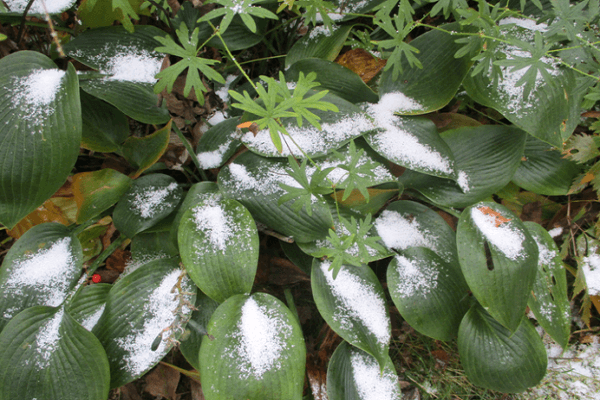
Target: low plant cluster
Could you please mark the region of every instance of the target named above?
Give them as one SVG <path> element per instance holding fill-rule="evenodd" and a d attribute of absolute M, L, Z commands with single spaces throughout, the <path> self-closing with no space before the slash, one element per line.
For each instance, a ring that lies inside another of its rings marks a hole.
<path fill-rule="evenodd" d="M 584 322 L 589 326 L 600 291 L 600 245 L 593 219 L 576 224 L 589 208 L 584 208 L 564 226 L 523 221 L 523 209 L 534 202 L 546 221 L 574 197 L 600 189 L 597 102 L 600 98 L 599 1 L 332 0 L 216 0 L 204 5 L 194 2 L 115 0 L 6 0 L 0 4 L 1 42 L 14 44 L 0 61 L 0 221 L 16 241 L 5 255 L 0 275 L 0 399 L 107 399 L 110 391 L 144 376 L 177 344 L 190 365 L 197 369 L 205 399 L 300 399 L 312 396 L 305 382 L 307 349 L 296 302 L 310 303 L 342 341 L 329 360 L 325 389 L 329 399 L 401 399 L 395 363 L 389 353 L 392 338 L 391 303 L 414 330 L 439 341 L 457 340 L 461 364 L 473 385 L 512 394 L 537 386 L 547 372 L 547 351 L 527 312 L 562 349 L 568 348 L 572 319 L 570 297 L 581 295 Z M 298 299 L 288 287 L 284 301 L 255 285 L 265 232 L 281 239 L 281 253 L 310 275 L 311 299 Z M 175 91 L 198 110 L 218 102 L 221 116 L 191 147 L 191 121 L 169 114 Z M 98 283 L 98 270 L 112 253 L 129 246 L 133 260 L 113 284 Z M 163 158 L 174 140 L 185 146 L 184 163 L 167 165 Z M 54 195 L 69 182 L 70 202 Z M 61 219 L 44 215 L 50 208 L 70 217 Z M 33 51 L 46 29 L 50 37 Z"/>

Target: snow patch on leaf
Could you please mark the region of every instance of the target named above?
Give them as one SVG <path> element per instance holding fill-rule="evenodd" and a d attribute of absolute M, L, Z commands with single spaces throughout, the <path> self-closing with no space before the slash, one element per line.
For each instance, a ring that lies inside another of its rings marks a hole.
<path fill-rule="evenodd" d="M 524 257 L 523 247 L 523 243 L 525 239 L 525 235 L 519 230 L 509 223 L 510 219 L 505 218 L 499 213 L 494 210 L 488 212 L 489 207 L 473 207 L 471 210 L 471 217 L 477 228 L 488 242 L 490 243 L 508 258 L 514 260 Z"/>
<path fill-rule="evenodd" d="M 164 200 L 179 186 L 174 182 L 166 187 L 160 187 L 152 186 L 144 188 L 143 190 L 135 195 L 132 202 L 132 208 L 137 214 L 146 219 L 151 218 L 157 213 L 158 213 L 165 209 L 169 205 L 164 203 Z"/>
<path fill-rule="evenodd" d="M 34 346 L 36 349 L 35 359 L 36 365 L 39 369 L 43 369 L 49 366 L 51 356 L 57 350 L 58 343 L 61 338 L 59 331 L 64 315 L 64 308 L 61 308 L 41 329 L 36 336 Z"/>
<path fill-rule="evenodd" d="M 15 78 L 12 83 L 12 102 L 15 109 L 19 110 L 22 119 L 26 120 L 38 125 L 43 125 L 45 119 L 54 114 L 55 110 L 50 104 L 55 100 L 66 72 L 58 69 L 38 69 L 23 77 Z"/>
<path fill-rule="evenodd" d="M 356 384 L 356 388 L 361 400 L 399 400 L 401 397 L 401 392 L 398 383 L 398 378 L 396 375 L 386 371 L 382 373 L 376 359 L 368 354 L 358 350 L 352 349 L 350 357 L 354 381 Z"/>
<path fill-rule="evenodd" d="M 400 298 L 408 298 L 417 295 L 425 297 L 434 289 L 437 287 L 439 271 L 432 266 L 425 263 L 417 264 L 412 260 L 400 255 L 394 256 L 398 264 L 396 268 L 399 283 L 394 289 Z M 437 265 L 433 261 L 429 260 L 430 263 Z"/>

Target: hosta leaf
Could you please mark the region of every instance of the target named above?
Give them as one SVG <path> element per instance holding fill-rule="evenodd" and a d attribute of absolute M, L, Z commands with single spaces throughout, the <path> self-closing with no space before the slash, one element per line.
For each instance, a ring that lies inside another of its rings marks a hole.
<path fill-rule="evenodd" d="M 456 37 L 438 30 L 432 30 L 411 41 L 410 45 L 418 49 L 417 57 L 423 67 L 410 66 L 407 59 L 402 59 L 402 68 L 403 72 L 398 79 L 393 79 L 393 68 L 389 68 L 382 73 L 379 89 L 381 99 L 379 103 L 386 103 L 396 111 L 406 115 L 416 115 L 423 114 L 437 110 L 448 104 L 453 98 L 472 65 L 471 56 L 468 54 L 460 58 L 454 58 L 455 53 L 463 46 L 455 42 Z M 470 27 L 462 27 L 456 23 L 441 26 L 446 30 L 455 31 L 466 30 Z"/>
<path fill-rule="evenodd" d="M 426 206 L 410 201 L 397 201 L 390 204 L 376 219 L 374 224 L 378 235 L 382 238 L 382 242 L 388 249 L 397 251 L 401 253 L 405 250 L 416 247 L 424 247 L 430 249 L 447 263 L 454 264 L 458 262 L 458 257 L 456 249 L 456 234 L 441 216 Z"/>
<path fill-rule="evenodd" d="M 521 392 L 530 387 L 537 385 L 546 373 L 547 359 L 545 348 L 533 325 L 528 319 L 523 317 L 521 322 L 516 331 L 512 332 L 504 327 L 495 320 L 479 306 L 473 306 L 465 316 L 460 326 L 458 341 L 458 346 L 461 362 L 470 381 L 476 385 L 489 389 L 509 393 Z"/>
<path fill-rule="evenodd" d="M 119 387 L 140 377 L 160 361 L 168 352 L 175 343 L 179 330 L 189 317 L 191 313 L 190 305 L 195 301 L 195 287 L 189 278 L 182 276 L 183 271 L 179 269 L 177 261 L 172 259 L 160 259 L 148 263 L 128 274 L 115 283 L 109 293 L 105 309 L 93 332 L 99 339 L 107 353 L 111 372 L 111 388 Z"/>
<path fill-rule="evenodd" d="M 135 179 L 159 160 L 166 150 L 168 146 L 171 132 L 172 119 L 162 128 L 147 136 L 141 138 L 135 137 L 130 137 L 123 143 L 122 150 L 124 158 L 137 169 L 136 173 L 131 177 Z"/>
<path fill-rule="evenodd" d="M 59 70 L 49 58 L 37 52 L 20 51 L 0 59 L 0 223 L 12 229 L 20 220 L 42 204 L 63 185 L 76 162 L 81 140 L 81 109 L 78 82 L 74 67 L 69 63 L 67 71 Z"/>
<path fill-rule="evenodd" d="M 48 223 L 35 226 L 25 233 L 10 249 L 4 259 L 0 273 L 0 331 L 9 320 L 23 310 L 36 305 L 51 306 L 55 307 L 60 305 L 65 299 L 70 290 L 74 287 L 81 275 L 82 259 L 82 250 L 78 239 L 72 235 L 69 229 L 59 223 Z"/>
<path fill-rule="evenodd" d="M 332 26 L 330 32 L 329 28 L 322 26 L 315 27 L 310 33 L 294 43 L 287 55 L 285 61 L 285 65 L 286 69 L 296 62 L 302 60 L 309 58 L 317 58 L 330 61 L 334 61 L 338 55 L 344 44 L 352 27 L 350 24 L 343 26 Z"/>
<path fill-rule="evenodd" d="M 538 247 L 521 220 L 504 207 L 492 202 L 482 202 L 463 210 L 457 228 L 457 244 L 460 263 L 465 278 L 474 295 L 486 311 L 511 331 L 515 331 L 523 317 L 535 279 L 537 271 Z"/>
<path fill-rule="evenodd" d="M 281 154 L 273 143 L 270 132 L 268 128 L 262 129 L 255 135 L 251 132 L 246 133 L 241 140 L 251 151 L 266 157 L 286 157 L 291 153 L 300 158 L 305 158 L 304 152 L 311 157 L 323 156 L 332 150 L 337 149 L 348 143 L 351 139 L 356 138 L 367 132 L 375 129 L 372 122 L 360 108 L 341 98 L 331 94 L 327 94 L 320 100 L 334 104 L 339 110 L 338 112 L 317 110 L 310 110 L 320 118 L 319 122 L 321 129 L 316 128 L 304 120 L 302 126 L 298 126 L 296 118 L 282 118 L 282 123 L 290 137 L 279 134 L 283 145 Z"/>
<path fill-rule="evenodd" d="M 515 173 L 512 179 L 513 182 L 526 190 L 545 195 L 565 195 L 569 192 L 572 182 L 582 169 L 575 162 L 564 159 L 562 154 L 557 150 L 552 149 L 552 146 L 532 136 L 528 136 L 524 152 L 524 159 Z"/>
<path fill-rule="evenodd" d="M 47 14 L 58 14 L 69 9 L 75 4 L 75 0 L 71 0 L 58 2 L 50 2 L 46 5 L 42 0 L 37 0 L 32 2 L 31 6 L 28 10 L 27 15 L 36 16 L 44 16 Z M 24 12 L 27 7 L 29 2 L 24 2 L 16 0 L 7 0 L 6 3 L 8 7 L 5 12 L 9 14 L 15 14 L 19 16 L 23 15 Z M 0 6 L 0 11 L 4 12 L 3 8 Z"/>
<path fill-rule="evenodd" d="M 495 109 L 511 122 L 536 137 L 560 149 L 564 140 L 570 136 L 574 125 L 568 133 L 566 124 L 572 107 L 579 109 L 581 98 L 568 100 L 570 95 L 576 87 L 575 72 L 569 69 L 557 67 L 552 59 L 544 58 L 543 62 L 552 67 L 548 70 L 552 75 L 552 79 L 545 79 L 538 71 L 534 87 L 528 97 L 524 97 L 525 85 L 517 87 L 517 83 L 526 73 L 527 67 L 513 72 L 511 67 L 502 67 L 503 79 L 494 84 L 489 77 L 483 74 L 479 74 L 474 77 L 469 76 L 464 80 L 464 85 L 470 97 L 476 102 Z M 524 52 L 517 47 L 504 43 L 499 43 L 496 52 L 507 54 L 507 59 L 512 59 Z M 514 34 L 518 34 L 521 39 L 527 41 L 528 36 L 533 44 L 533 32 L 516 26 L 510 29 Z"/>
<path fill-rule="evenodd" d="M 346 342 L 342 342 L 337 348 L 330 359 L 327 374 L 327 395 L 330 400 L 367 400 L 371 399 L 386 400 L 400 400 L 402 395 L 398 382 L 398 377 L 392 360 L 386 354 L 383 371 L 376 359 L 371 355 L 357 348 L 353 347 Z"/>
<path fill-rule="evenodd" d="M 96 171 L 79 173 L 73 176 L 73 194 L 78 207 L 77 214 L 77 223 L 80 224 L 100 214 L 116 204 L 130 187 L 132 180 L 128 177 L 115 170 L 107 168 Z"/>
<path fill-rule="evenodd" d="M 121 144 L 126 140 L 129 135 L 129 124 L 126 116 L 113 106 L 81 90 L 80 92 L 82 112 L 82 119 L 83 125 L 81 146 L 87 149 L 98 152 L 114 152 L 118 150 Z"/>
<path fill-rule="evenodd" d="M 298 400 L 302 399 L 306 351 L 301 329 L 291 311 L 277 299 L 265 293 L 257 293 L 251 296 L 239 295 L 231 297 L 216 310 L 210 320 L 207 331 L 215 340 L 203 340 L 200 352 L 200 369 L 203 392 L 206 400 L 227 400 L 234 399 L 257 400 L 277 400 L 281 399 Z"/>
<path fill-rule="evenodd" d="M 90 332 L 99 320 L 104 310 L 110 289 L 112 288 L 112 285 L 108 284 L 99 283 L 85 286 L 78 292 L 69 304 L 67 310 L 69 314 L 76 321 Z"/>
<path fill-rule="evenodd" d="M 195 309 L 192 314 L 185 331 L 181 338 L 180 350 L 188 362 L 198 371 L 200 370 L 199 353 L 202 341 L 207 335 L 208 324 L 212 315 L 220 304 L 199 291 L 195 304 Z"/>
<path fill-rule="evenodd" d="M 204 181 L 206 182 L 200 182 L 192 185 L 186 194 L 184 199 L 177 210 L 171 226 L 170 235 L 170 239 L 175 247 L 178 247 L 178 238 L 177 240 L 179 225 L 184 213 L 190 208 L 194 206 L 201 201 L 205 200 L 208 198 L 215 198 L 216 194 L 220 200 L 220 194 L 218 194 L 219 189 L 217 184 L 214 182 Z"/>
<path fill-rule="evenodd" d="M 438 340 L 449 341 L 457 335 L 460 323 L 470 304 L 469 290 L 458 263 L 450 264 L 443 260 L 431 250 L 421 247 L 415 247 L 403 251 L 401 255 L 396 255 L 389 265 L 387 272 L 387 281 L 391 297 L 403 318 L 415 329 L 421 333 Z"/>
<path fill-rule="evenodd" d="M 81 400 L 104 400 L 108 398 L 110 376 L 106 353 L 96 337 L 77 323 L 62 307 L 56 308 L 41 306 L 36 306 L 23 311 L 9 323 L 0 335 L 0 361 L 4 367 L 0 371 L 0 399 L 48 399 Z"/>
<path fill-rule="evenodd" d="M 117 204 L 113 213 L 113 218 L 116 228 L 128 237 L 131 238 L 136 234 L 153 226 L 170 214 L 176 209 L 182 197 L 182 191 L 181 187 L 177 185 L 175 179 L 167 175 L 159 174 L 151 174 L 139 178 L 133 182 L 128 190 Z"/>
<path fill-rule="evenodd" d="M 567 282 L 566 271 L 562 263 L 558 247 L 548 232 L 538 224 L 531 222 L 525 222 L 526 227 L 538 246 L 538 268 L 536 278 L 528 304 L 538 322 L 544 329 L 563 349 L 567 347 L 570 333 L 571 318 L 570 311 L 570 304 L 567 292 Z"/>
<path fill-rule="evenodd" d="M 201 168 L 205 169 L 221 167 L 230 157 L 234 155 L 237 149 L 242 145 L 237 136 L 236 127 L 239 123 L 239 119 L 232 118 L 224 121 L 207 130 L 201 137 L 196 148 L 197 155 Z"/>
<path fill-rule="evenodd" d="M 261 42 L 264 37 L 261 33 L 266 31 L 267 19 L 261 19 L 255 20 L 257 27 L 257 33 L 251 32 L 243 22 L 237 14 L 225 32 L 221 34 L 229 51 L 236 51 L 250 48 Z M 211 27 L 207 24 L 200 24 L 200 43 L 207 39 L 212 35 L 213 31 Z M 213 37 L 207 44 L 218 49 L 225 50 L 223 42 L 217 37 Z M 215 26 L 219 26 L 219 18 L 212 21 Z"/>
<path fill-rule="evenodd" d="M 343 265 L 334 280 L 333 271 L 329 270 L 331 262 L 314 259 L 311 275 L 311 285 L 314 299 L 320 314 L 330 327 L 345 340 L 354 346 L 363 350 L 375 357 L 382 367 L 388 355 L 389 342 L 391 338 L 391 325 L 383 290 L 374 272 L 368 267 L 354 267 Z"/>
<path fill-rule="evenodd" d="M 291 201 L 278 205 L 279 198 L 287 192 L 278 185 L 282 183 L 293 185 L 297 183 L 287 174 L 288 160 L 267 159 L 248 152 L 236 158 L 234 162 L 221 169 L 218 178 L 219 187 L 225 196 L 237 200 L 245 206 L 256 220 L 285 235 L 289 235 L 302 242 L 308 242 L 323 238 L 327 235 L 329 228 L 334 225 L 328 205 L 323 200 L 312 203 L 312 213 L 310 217 L 303 207 L 298 213 L 291 208 Z"/>
<path fill-rule="evenodd" d="M 419 117 L 403 117 L 394 115 L 389 103 L 381 103 L 368 106 L 367 111 L 374 119 L 377 126 L 382 129 L 366 134 L 365 138 L 371 147 L 388 160 L 412 170 L 427 174 L 455 180 L 457 176 L 454 164 L 454 157 L 448 145 L 438 134 L 435 124 L 427 118 Z"/>
<path fill-rule="evenodd" d="M 80 62 L 99 71 L 100 74 L 88 74 L 80 76 L 80 84 L 84 91 L 111 104 L 128 116 L 139 121 L 150 124 L 159 124 L 168 122 L 169 114 L 167 110 L 158 106 L 158 98 L 153 92 L 153 86 L 156 81 L 154 77 L 160 70 L 163 56 L 153 50 L 161 44 L 153 38 L 165 33 L 152 25 L 136 26 L 135 32 L 127 32 L 123 26 L 113 26 L 94 29 L 83 32 L 70 42 L 64 46 L 65 53 Z"/>
<path fill-rule="evenodd" d="M 316 81 L 320 83 L 320 90 L 327 89 L 331 93 L 344 99 L 354 104 L 362 102 L 378 102 L 378 96 L 363 81 L 356 73 L 345 67 L 334 62 L 317 58 L 304 58 L 291 65 L 286 71 L 286 80 L 291 81 L 297 81 L 300 71 L 306 75 L 311 72 L 317 72 L 317 77 Z"/>
<path fill-rule="evenodd" d="M 511 180 L 521 161 L 527 136 L 525 132 L 514 127 L 485 125 L 480 127 L 456 129 L 442 133 L 441 136 L 449 146 L 454 157 L 458 180 L 455 181 L 422 174 L 412 171 L 406 171 L 398 180 L 407 188 L 414 188 L 435 203 L 446 206 L 463 208 L 482 200 L 506 186 Z"/>
<path fill-rule="evenodd" d="M 242 204 L 233 199 L 217 200 L 206 199 L 194 206 L 184 213 L 179 226 L 178 241 L 183 263 L 190 277 L 203 292 L 216 301 L 221 302 L 236 294 L 248 294 L 252 288 L 257 268 L 259 243 L 258 232 L 254 221 L 250 213 Z"/>

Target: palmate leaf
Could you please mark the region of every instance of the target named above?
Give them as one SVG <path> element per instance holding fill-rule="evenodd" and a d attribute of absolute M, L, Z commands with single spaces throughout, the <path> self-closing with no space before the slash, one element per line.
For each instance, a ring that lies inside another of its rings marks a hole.
<path fill-rule="evenodd" d="M 139 16 L 135 11 L 128 0 L 112 0 L 112 10 L 114 11 L 118 8 L 122 13 L 122 17 L 120 20 L 125 29 L 130 32 L 134 31 L 133 24 L 130 19 L 139 20 Z"/>
<path fill-rule="evenodd" d="M 423 68 L 422 64 L 416 56 L 420 51 L 415 47 L 403 41 L 415 26 L 412 24 L 405 25 L 404 19 L 401 16 L 395 15 L 393 22 L 391 16 L 383 14 L 377 22 L 383 30 L 390 35 L 392 39 L 380 41 L 378 44 L 380 48 L 385 49 L 392 48 L 394 49 L 388 60 L 388 62 L 384 70 L 392 69 L 393 80 L 397 80 L 399 74 L 403 72 L 402 61 L 405 57 L 411 67 Z"/>
<path fill-rule="evenodd" d="M 342 197 L 342 201 L 346 201 L 352 193 L 354 189 L 358 189 L 360 193 L 364 196 L 367 202 L 369 202 L 368 186 L 370 186 L 371 178 L 375 178 L 376 176 L 374 169 L 376 164 L 370 160 L 364 162 L 363 159 L 364 149 L 357 150 L 354 140 L 351 140 L 348 150 L 349 160 L 344 164 L 339 165 L 338 168 L 343 169 L 347 171 L 343 181 L 339 182 L 340 186 L 345 186 L 344 192 Z M 347 157 L 340 154 L 334 151 L 340 159 L 346 159 Z"/>
<path fill-rule="evenodd" d="M 214 0 L 213 2 L 223 6 L 223 8 L 214 9 L 199 19 L 198 22 L 210 21 L 211 20 L 223 16 L 223 18 L 219 26 L 219 31 L 222 33 L 226 31 L 236 14 L 239 15 L 244 23 L 252 33 L 256 33 L 257 29 L 255 21 L 252 17 L 263 18 L 278 19 L 277 15 L 270 11 L 261 7 L 255 7 L 254 5 L 262 0 Z"/>
<path fill-rule="evenodd" d="M 165 87 L 170 94 L 177 77 L 186 69 L 188 69 L 184 91 L 184 95 L 188 96 L 192 88 L 194 88 L 197 100 L 201 104 L 205 103 L 202 93 L 207 91 L 199 73 L 201 72 L 208 78 L 224 84 L 225 82 L 224 78 L 209 66 L 216 64 L 219 61 L 200 57 L 197 57 L 198 47 L 198 37 L 199 28 L 196 28 L 190 37 L 188 28 L 185 24 L 181 24 L 179 29 L 177 29 L 177 37 L 182 45 L 177 44 L 170 36 L 154 38 L 164 46 L 155 48 L 157 51 L 177 56 L 183 59 L 160 72 L 156 76 L 159 80 L 154 88 L 154 93 L 160 93 Z"/>

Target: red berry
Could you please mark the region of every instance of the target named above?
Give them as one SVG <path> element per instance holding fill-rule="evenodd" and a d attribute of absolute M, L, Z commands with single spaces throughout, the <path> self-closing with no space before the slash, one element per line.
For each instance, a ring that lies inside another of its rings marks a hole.
<path fill-rule="evenodd" d="M 100 283 L 101 281 L 101 276 L 98 274 L 93 274 L 92 277 L 92 281 L 95 283 Z"/>

